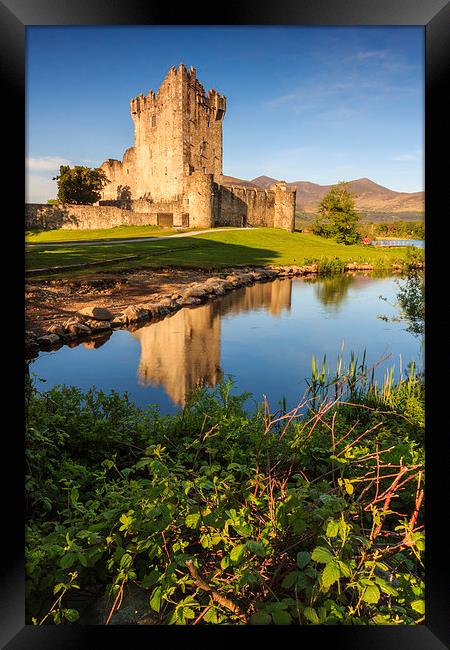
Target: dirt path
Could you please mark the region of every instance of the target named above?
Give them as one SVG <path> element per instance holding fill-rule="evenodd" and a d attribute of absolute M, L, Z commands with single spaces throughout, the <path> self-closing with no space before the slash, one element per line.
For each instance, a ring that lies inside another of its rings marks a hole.
<path fill-rule="evenodd" d="M 132 243 L 150 241 L 157 241 L 169 239 L 188 237 L 206 233 L 215 232 L 246 229 L 251 230 L 255 230 L 255 228 L 240 228 L 229 227 L 225 228 L 217 228 L 201 230 L 186 233 L 186 232 L 173 235 L 160 236 L 154 237 L 146 237 L 122 239 L 100 239 L 89 241 L 84 240 L 65 242 L 34 243 L 26 242 L 25 247 L 56 247 L 61 246 L 65 247 L 76 246 L 93 246 L 113 244 Z"/>

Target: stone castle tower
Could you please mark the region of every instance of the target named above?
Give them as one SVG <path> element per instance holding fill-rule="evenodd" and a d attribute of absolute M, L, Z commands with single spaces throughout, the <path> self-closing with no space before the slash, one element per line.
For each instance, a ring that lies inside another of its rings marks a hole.
<path fill-rule="evenodd" d="M 133 199 L 145 199 L 151 202 L 164 202 L 177 201 L 189 191 L 188 180 L 194 171 L 212 175 L 215 182 L 221 183 L 222 177 L 222 122 L 226 107 L 225 97 L 212 89 L 207 94 L 197 78 L 193 66 L 188 71 L 182 63 L 178 68 L 171 67 L 156 95 L 151 89 L 147 96 L 140 95 L 130 101 L 130 110 L 134 125 L 134 146 L 126 150 L 122 162 L 110 159 L 101 166 L 112 182 L 105 188 L 104 199 L 118 200 L 117 187 L 128 188 Z"/>
<path fill-rule="evenodd" d="M 101 205 L 113 205 L 137 212 L 154 214 L 153 222 L 162 225 L 189 226 L 194 227 L 266 225 L 293 230 L 295 211 L 295 193 L 282 183 L 269 190 L 235 187 L 225 187 L 222 183 L 222 124 L 226 109 L 226 98 L 212 88 L 207 94 L 196 76 L 196 70 L 181 65 L 170 69 L 156 94 L 151 90 L 147 96 L 139 95 L 130 101 L 130 110 L 134 125 L 134 145 L 125 151 L 122 161 L 110 159 L 100 165 L 110 181 L 104 190 Z"/>

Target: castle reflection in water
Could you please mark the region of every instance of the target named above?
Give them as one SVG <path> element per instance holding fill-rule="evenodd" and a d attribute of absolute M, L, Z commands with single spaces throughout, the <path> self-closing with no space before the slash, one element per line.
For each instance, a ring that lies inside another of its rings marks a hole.
<path fill-rule="evenodd" d="M 183 407 L 188 392 L 200 385 L 214 386 L 224 377 L 221 365 L 221 316 L 263 309 L 276 316 L 291 308 L 292 280 L 287 280 L 256 285 L 236 290 L 224 296 L 219 300 L 194 308 L 185 308 L 159 322 L 148 325 L 137 330 L 132 334 L 140 343 L 141 348 L 138 372 L 139 383 L 145 386 L 162 386 L 174 403 Z"/>

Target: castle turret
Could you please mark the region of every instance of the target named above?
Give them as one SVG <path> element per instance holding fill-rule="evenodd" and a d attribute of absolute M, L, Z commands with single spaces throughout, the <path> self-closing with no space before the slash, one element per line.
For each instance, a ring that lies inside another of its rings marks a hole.
<path fill-rule="evenodd" d="M 274 216 L 274 227 L 284 229 L 294 233 L 295 225 L 296 189 L 286 185 L 286 182 L 282 181 L 274 184 L 271 188 L 275 193 Z"/>
<path fill-rule="evenodd" d="M 225 97 L 212 89 L 206 95 L 202 84 L 198 81 L 195 67 L 188 68 L 181 62 L 178 67 L 172 66 L 168 71 L 158 91 L 150 90 L 147 95 L 140 94 L 130 100 L 130 111 L 134 126 L 134 145 L 122 161 L 114 166 L 111 182 L 104 192 L 103 199 L 114 199 L 117 185 L 129 187 L 134 200 L 144 198 L 154 201 L 179 201 L 188 191 L 188 177 L 195 172 L 211 175 L 217 183 L 222 180 L 222 122 L 226 107 Z M 105 170 L 111 169 L 106 165 Z"/>

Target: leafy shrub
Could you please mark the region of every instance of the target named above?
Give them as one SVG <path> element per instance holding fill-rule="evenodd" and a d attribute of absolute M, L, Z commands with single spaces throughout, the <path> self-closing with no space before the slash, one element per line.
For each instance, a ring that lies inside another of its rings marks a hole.
<path fill-rule="evenodd" d="M 118 393 L 84 392 L 72 387 L 57 387 L 41 395 L 31 385 L 28 390 L 26 459 L 27 463 L 27 623 L 41 624 L 83 623 L 85 608 L 104 593 L 110 596 L 110 614 L 98 623 L 108 623 L 121 602 L 126 585 L 133 584 L 145 593 L 154 624 L 414 624 L 423 621 L 423 529 L 420 508 L 423 496 L 423 394 L 420 380 L 411 376 L 383 393 L 353 359 L 353 366 L 332 375 L 314 366 L 310 391 L 295 410 L 272 412 L 268 404 L 247 415 L 243 406 L 248 395 L 232 396 L 230 382 L 194 392 L 182 412 L 162 417 L 154 407 L 142 411 Z M 409 404 L 406 418 L 401 411 Z"/>

